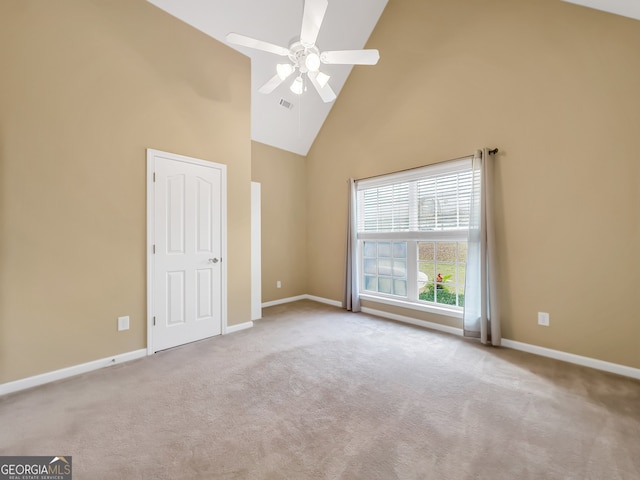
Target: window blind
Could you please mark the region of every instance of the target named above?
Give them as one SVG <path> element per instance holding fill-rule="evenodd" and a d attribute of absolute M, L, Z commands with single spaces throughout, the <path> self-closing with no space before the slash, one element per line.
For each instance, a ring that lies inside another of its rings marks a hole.
<path fill-rule="evenodd" d="M 386 232 L 409 231 L 409 183 L 401 183 L 368 189 L 361 192 L 362 204 L 362 214 L 359 218 L 361 221 L 359 225 L 359 231 L 370 232 Z"/>
<path fill-rule="evenodd" d="M 358 193 L 358 232 L 381 232 L 438 231 L 457 229 L 468 229 L 472 186 L 472 172 L 467 170 L 427 176 L 409 181 L 361 188 Z"/>

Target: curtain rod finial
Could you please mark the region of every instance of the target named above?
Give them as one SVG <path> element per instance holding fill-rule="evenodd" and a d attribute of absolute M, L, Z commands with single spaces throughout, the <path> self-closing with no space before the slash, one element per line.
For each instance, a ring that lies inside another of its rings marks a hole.
<path fill-rule="evenodd" d="M 499 149 L 497 148 L 493 148 L 495 149 L 489 149 L 488 152 L 490 154 L 494 154 L 498 153 Z"/>

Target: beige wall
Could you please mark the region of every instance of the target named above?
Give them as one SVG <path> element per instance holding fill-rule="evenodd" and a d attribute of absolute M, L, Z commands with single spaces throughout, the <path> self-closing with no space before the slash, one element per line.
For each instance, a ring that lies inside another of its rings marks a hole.
<path fill-rule="evenodd" d="M 296 154 L 288 152 L 257 142 L 252 142 L 252 180 L 261 183 L 262 287 L 262 301 L 265 302 L 302 295 L 308 293 L 306 233 L 307 225 L 306 198 L 306 158 Z M 281 281 L 281 289 L 276 288 L 277 280 Z"/>
<path fill-rule="evenodd" d="M 263 302 L 308 293 L 336 300 L 341 298 L 346 200 L 345 179 L 393 171 L 465 155 L 482 146 L 499 146 L 496 174 L 498 237 L 504 333 L 507 338 L 640 368 L 640 326 L 632 304 L 640 277 L 640 158 L 634 141 L 640 128 L 640 57 L 640 23 L 553 0 L 391 0 L 368 44 L 382 53 L 377 67 L 357 67 L 344 88 L 307 159 L 249 140 L 249 60 L 140 0 L 6 0 L 0 3 L 0 330 L 0 383 L 145 347 L 145 148 L 150 147 L 228 164 L 229 324 L 249 321 L 249 179 L 262 183 Z M 116 317 L 131 315 L 131 331 L 117 333 Z M 550 328 L 536 326 L 536 311 L 551 312 Z M 455 326 L 451 319 L 422 315 L 425 319 Z"/>
<path fill-rule="evenodd" d="M 497 238 L 504 336 L 510 339 L 640 368 L 640 324 L 636 310 L 640 265 L 640 156 L 637 141 L 640 124 L 640 22 L 553 0 L 391 0 L 367 45 L 382 52 L 377 67 L 355 67 L 308 157 L 308 243 L 309 293 L 336 300 L 341 299 L 346 202 L 345 179 L 384 173 L 466 155 L 484 146 L 501 148 L 496 160 Z M 551 312 L 549 328 L 537 326 L 537 311 Z"/>
<path fill-rule="evenodd" d="M 6 0 L 0 2 L 0 212 L 0 383 L 146 347 L 146 260 L 145 147 L 154 148 L 228 164 L 228 198 L 229 324 L 250 321 L 249 283 L 250 271 L 250 64 L 247 58 L 178 21 L 143 0 L 62 0 L 50 1 Z M 131 315 L 131 330 L 117 333 L 117 316 Z"/>

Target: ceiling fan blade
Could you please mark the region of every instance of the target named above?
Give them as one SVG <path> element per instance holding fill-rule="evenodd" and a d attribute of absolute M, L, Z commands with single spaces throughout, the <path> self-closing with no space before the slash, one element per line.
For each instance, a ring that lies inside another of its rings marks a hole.
<path fill-rule="evenodd" d="M 277 74 L 259 88 L 258 91 L 263 94 L 268 94 L 274 91 L 285 79 L 282 78 Z"/>
<path fill-rule="evenodd" d="M 243 46 L 272 53 L 283 56 L 288 56 L 289 50 L 286 48 L 239 34 L 235 33 L 229 33 L 226 37 L 227 41 L 232 44 Z"/>
<path fill-rule="evenodd" d="M 328 4 L 328 0 L 305 0 L 304 6 L 302 26 L 301 30 L 300 41 L 304 46 L 310 46 L 315 44 Z"/>
<path fill-rule="evenodd" d="M 376 65 L 380 57 L 378 49 L 368 49 L 366 50 L 354 50 L 328 51 L 322 52 L 320 55 L 321 62 L 327 64 L 343 64 L 366 65 Z"/>
<path fill-rule="evenodd" d="M 336 99 L 336 95 L 329 85 L 330 84 L 326 83 L 322 86 L 318 83 L 317 76 L 318 72 L 309 72 L 308 76 L 311 82 L 322 99 L 324 103 L 329 103 Z"/>

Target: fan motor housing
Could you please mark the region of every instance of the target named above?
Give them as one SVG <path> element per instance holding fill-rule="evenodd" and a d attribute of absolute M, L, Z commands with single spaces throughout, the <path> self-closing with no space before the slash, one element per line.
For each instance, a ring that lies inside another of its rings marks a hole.
<path fill-rule="evenodd" d="M 308 69 L 306 63 L 306 58 L 311 54 L 316 54 L 319 58 L 319 52 L 318 48 L 314 45 L 305 47 L 300 41 L 298 41 L 291 44 L 289 48 L 289 58 L 299 70 L 302 73 L 307 73 Z"/>

